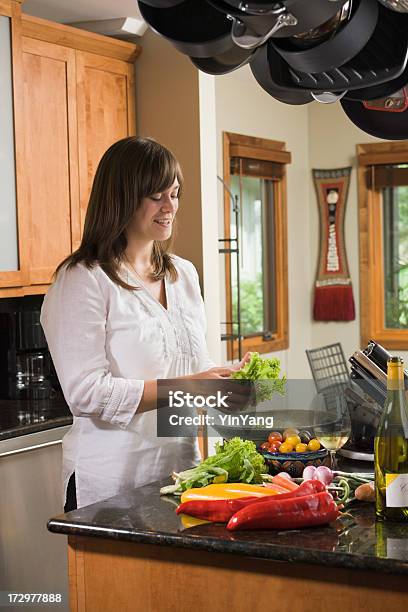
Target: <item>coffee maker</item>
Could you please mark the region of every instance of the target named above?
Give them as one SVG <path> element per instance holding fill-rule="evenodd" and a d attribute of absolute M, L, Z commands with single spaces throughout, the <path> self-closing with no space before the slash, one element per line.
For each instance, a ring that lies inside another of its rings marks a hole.
<path fill-rule="evenodd" d="M 59 385 L 42 328 L 40 322 L 40 310 L 27 310 L 15 312 L 0 312 L 0 397 L 4 399 L 42 400 L 52 397 Z"/>

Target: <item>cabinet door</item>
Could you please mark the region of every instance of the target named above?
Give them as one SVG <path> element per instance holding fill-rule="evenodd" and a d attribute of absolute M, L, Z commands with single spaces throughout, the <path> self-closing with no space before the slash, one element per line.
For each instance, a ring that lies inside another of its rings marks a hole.
<path fill-rule="evenodd" d="M 16 182 L 16 177 L 24 168 L 24 151 L 22 115 L 21 36 L 21 20 L 20 7 L 15 3 L 1 2 L 0 7 L 0 165 L 1 204 L 0 223 L 0 287 L 16 287 L 24 285 L 27 281 L 26 270 L 26 204 L 23 186 Z"/>
<path fill-rule="evenodd" d="M 112 143 L 126 136 L 135 134 L 135 108 L 134 65 L 124 61 L 109 58 L 86 52 L 76 51 L 77 81 L 78 140 L 80 191 L 81 228 L 83 227 L 90 191 L 97 166 L 103 154 Z"/>
<path fill-rule="evenodd" d="M 26 174 L 29 208 L 29 281 L 31 285 L 49 283 L 56 267 L 72 250 L 72 237 L 78 239 L 79 233 L 79 200 L 77 158 L 76 154 L 77 142 L 75 51 L 58 45 L 24 37 L 23 45 L 25 153 L 27 162 Z"/>

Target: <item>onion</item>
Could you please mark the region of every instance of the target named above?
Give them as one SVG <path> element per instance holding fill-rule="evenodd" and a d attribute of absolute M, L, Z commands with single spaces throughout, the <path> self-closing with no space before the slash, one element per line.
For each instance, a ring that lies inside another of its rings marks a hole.
<path fill-rule="evenodd" d="M 305 480 L 310 480 L 314 478 L 316 471 L 316 467 L 312 465 L 308 465 L 304 470 L 302 476 L 304 481 Z"/>
<path fill-rule="evenodd" d="M 292 477 L 286 472 L 281 472 L 277 475 L 284 478 L 285 478 L 290 481 L 292 481 Z"/>
<path fill-rule="evenodd" d="M 333 480 L 333 473 L 331 469 L 325 466 L 319 466 L 316 470 L 313 479 L 316 479 L 320 481 L 327 486 L 328 485 L 330 485 Z"/>

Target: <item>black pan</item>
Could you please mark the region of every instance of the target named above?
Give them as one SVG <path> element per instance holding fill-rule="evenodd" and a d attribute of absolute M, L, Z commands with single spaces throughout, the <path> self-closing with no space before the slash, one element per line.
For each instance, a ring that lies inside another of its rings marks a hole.
<path fill-rule="evenodd" d="M 258 83 L 265 91 L 276 99 L 287 104 L 298 105 L 306 104 L 314 100 L 310 92 L 302 89 L 288 89 L 278 84 L 271 74 L 271 68 L 278 68 L 270 54 L 270 49 L 267 42 L 257 50 L 250 62 L 250 67 L 253 74 Z M 272 50 L 276 57 L 278 62 L 284 63 L 282 58 Z"/>
<path fill-rule="evenodd" d="M 302 72 L 315 73 L 324 72 L 343 65 L 360 52 L 372 36 L 378 20 L 379 6 L 377 0 L 359 0 L 356 8 L 350 18 L 332 38 L 310 48 L 304 49 L 295 48 L 289 39 L 277 39 L 273 43 L 277 51 L 291 67 Z"/>
<path fill-rule="evenodd" d="M 201 58 L 207 58 L 228 52 L 233 44 L 230 35 L 232 23 L 225 14 L 218 11 L 204 0 L 187 0 L 169 8 L 157 8 L 139 0 L 139 8 L 143 17 L 153 30 L 171 42 L 181 52 L 192 57 Z"/>
<path fill-rule="evenodd" d="M 358 101 L 365 101 L 381 99 L 392 95 L 400 90 L 408 84 L 408 61 L 404 71 L 404 72 L 397 78 L 375 86 L 350 91 L 346 93 L 345 98 L 346 99 Z"/>
<path fill-rule="evenodd" d="M 343 98 L 340 102 L 344 111 L 351 121 L 358 127 L 365 132 L 375 137 L 387 140 L 404 140 L 408 139 L 408 110 L 401 112 L 389 112 L 374 110 L 370 110 L 364 107 L 362 102 L 344 99 Z"/>
<path fill-rule="evenodd" d="M 267 82 L 284 89 L 311 92 L 339 92 L 366 89 L 386 83 L 401 76 L 407 64 L 408 50 L 408 16 L 389 11 L 380 5 L 380 16 L 373 34 L 369 41 L 361 51 L 347 63 L 333 70 L 319 73 L 309 73 L 290 68 L 288 64 L 275 49 L 275 40 L 271 39 L 257 50 L 250 62 L 256 77 L 263 86 L 257 75 L 266 75 Z"/>

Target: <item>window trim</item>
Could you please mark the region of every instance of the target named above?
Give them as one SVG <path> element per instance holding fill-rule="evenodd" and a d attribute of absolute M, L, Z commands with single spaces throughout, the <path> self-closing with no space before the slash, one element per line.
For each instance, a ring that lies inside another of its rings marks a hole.
<path fill-rule="evenodd" d="M 275 162 L 284 165 L 283 177 L 273 183 L 274 195 L 274 215 L 276 246 L 275 256 L 276 296 L 276 317 L 277 331 L 271 340 L 264 340 L 261 334 L 242 339 L 242 348 L 243 354 L 248 351 L 256 351 L 260 353 L 267 353 L 287 349 L 289 344 L 288 287 L 287 223 L 287 195 L 286 164 L 291 162 L 291 153 L 286 150 L 286 144 L 282 142 L 227 132 L 223 132 L 223 174 L 225 183 L 230 187 L 230 163 L 231 157 L 238 156 Z M 231 257 L 225 257 L 226 321 L 232 321 L 231 278 Z M 224 238 L 231 238 L 230 231 L 231 223 L 230 208 L 231 204 L 228 192 L 224 188 Z M 238 358 L 238 341 L 234 340 L 227 345 L 227 358 L 231 360 Z M 233 334 L 232 325 L 227 325 L 226 334 Z"/>
<path fill-rule="evenodd" d="M 367 171 L 370 166 L 402 163 L 408 163 L 408 142 L 404 141 L 393 142 L 361 144 L 357 145 L 358 173 L 359 227 L 360 291 L 360 330 L 361 344 L 365 345 L 369 340 L 373 339 L 391 349 L 408 349 L 408 330 L 402 330 L 385 328 L 384 321 L 384 281 L 382 219 L 382 200 L 380 190 L 376 191 L 367 185 L 366 176 Z"/>

